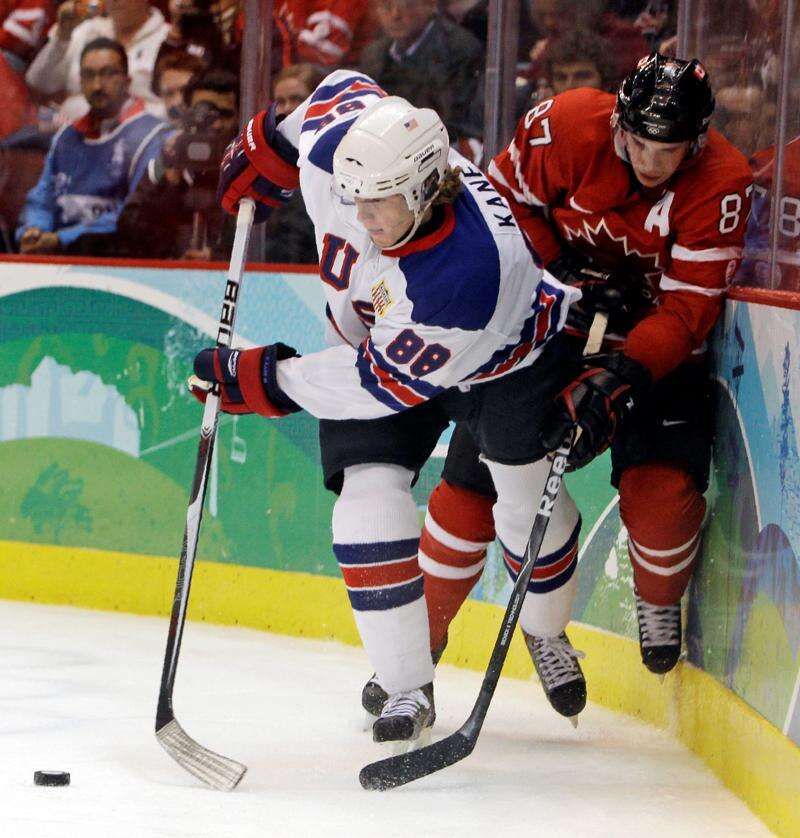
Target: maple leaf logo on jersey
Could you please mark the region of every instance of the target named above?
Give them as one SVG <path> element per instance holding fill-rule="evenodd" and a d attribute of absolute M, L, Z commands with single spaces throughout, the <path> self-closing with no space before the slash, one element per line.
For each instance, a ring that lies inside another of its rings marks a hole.
<path fill-rule="evenodd" d="M 592 248 L 607 254 L 618 254 L 623 257 L 625 268 L 631 273 L 644 279 L 647 286 L 644 290 L 652 297 L 657 296 L 659 284 L 664 268 L 659 252 L 642 252 L 631 245 L 626 233 L 616 237 L 609 227 L 605 219 L 602 216 L 595 226 L 584 220 L 576 227 L 570 226 L 560 219 L 557 221 L 566 241 L 583 240 L 589 243 Z"/>

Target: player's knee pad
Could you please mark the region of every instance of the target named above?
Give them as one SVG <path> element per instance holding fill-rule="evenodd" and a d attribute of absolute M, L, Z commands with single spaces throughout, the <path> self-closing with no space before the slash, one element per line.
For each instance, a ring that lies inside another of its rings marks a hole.
<path fill-rule="evenodd" d="M 576 588 L 576 572 L 580 518 L 577 507 L 563 484 L 552 511 L 544 540 L 538 556 L 520 617 L 520 623 L 526 632 L 540 636 L 553 636 L 559 634 L 568 623 Z M 494 512 L 497 535 L 501 543 L 506 567 L 511 577 L 516 580 L 525 557 L 528 541 L 550 466 L 549 460 L 542 460 L 536 463 L 517 466 L 511 466 L 489 463 L 498 497 Z"/>
<path fill-rule="evenodd" d="M 341 492 L 334 506 L 332 518 L 333 539 L 335 543 L 370 542 L 418 537 L 420 529 L 417 511 L 411 492 L 413 472 L 400 466 L 388 464 L 365 464 L 345 468 Z"/>
<path fill-rule="evenodd" d="M 343 574 L 353 608 L 358 611 L 384 610 L 403 605 L 423 596 L 423 582 L 417 559 L 420 529 L 417 512 L 410 490 L 413 474 L 408 470 L 395 465 L 370 464 L 345 468 L 343 487 L 333 509 L 333 549 Z"/>
<path fill-rule="evenodd" d="M 705 500 L 688 472 L 676 465 L 664 462 L 654 462 L 627 469 L 623 474 L 619 486 L 621 518 L 629 533 L 629 553 L 633 568 L 636 587 L 644 600 L 653 604 L 664 605 L 675 603 L 680 599 L 691 576 L 700 547 L 702 525 L 706 507 Z"/>

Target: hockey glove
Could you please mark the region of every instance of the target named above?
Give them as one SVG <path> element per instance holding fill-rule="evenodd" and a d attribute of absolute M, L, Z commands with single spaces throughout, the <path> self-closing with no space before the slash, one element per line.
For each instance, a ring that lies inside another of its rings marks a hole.
<path fill-rule="evenodd" d="M 255 413 L 274 419 L 302 409 L 282 391 L 277 382 L 277 362 L 299 355 L 294 349 L 280 342 L 267 346 L 246 350 L 232 350 L 227 348 L 203 349 L 194 359 L 194 369 L 197 377 L 206 382 L 217 382 L 220 386 L 221 410 L 227 413 Z M 192 394 L 202 402 L 206 402 L 207 392 L 191 380 L 189 384 Z"/>
<path fill-rule="evenodd" d="M 595 313 L 602 312 L 609 315 L 609 330 L 624 334 L 631 328 L 633 315 L 647 305 L 641 292 L 637 292 L 630 280 L 621 273 L 604 270 L 593 266 L 588 258 L 570 248 L 565 248 L 559 256 L 544 268 L 563 283 L 580 289 L 583 297 L 569 309 L 567 323 L 570 327 L 583 331 L 588 331 Z"/>
<path fill-rule="evenodd" d="M 221 164 L 217 200 L 227 213 L 236 214 L 240 200 L 244 197 L 250 197 L 256 201 L 256 223 L 266 220 L 272 208 L 286 203 L 299 183 L 299 174 L 296 164 L 298 151 L 276 130 L 278 122 L 274 104 L 268 110 L 260 112 L 247 123 L 243 132 L 227 148 Z"/>
<path fill-rule="evenodd" d="M 554 412 L 541 435 L 541 441 L 548 450 L 555 450 L 571 427 L 577 425 L 581 432 L 573 447 L 569 460 L 569 470 L 581 468 L 609 447 L 620 426 L 635 407 L 642 394 L 648 391 L 652 380 L 649 371 L 640 363 L 619 352 L 605 354 L 589 355 L 584 359 L 584 371 L 556 397 Z"/>

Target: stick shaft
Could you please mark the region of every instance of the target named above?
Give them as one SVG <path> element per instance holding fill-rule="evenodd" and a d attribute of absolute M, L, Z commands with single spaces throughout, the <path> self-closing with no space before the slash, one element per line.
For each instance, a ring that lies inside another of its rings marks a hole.
<path fill-rule="evenodd" d="M 160 729 L 173 718 L 172 696 L 188 602 L 200 528 L 207 481 L 217 426 L 219 406 L 218 388 L 214 387 L 207 397 L 203 413 L 199 444 L 185 526 L 161 679 L 155 729 Z M 252 199 L 243 199 L 240 203 L 235 236 L 225 289 L 216 342 L 218 347 L 230 347 L 232 340 L 238 299 L 244 272 L 255 208 Z"/>

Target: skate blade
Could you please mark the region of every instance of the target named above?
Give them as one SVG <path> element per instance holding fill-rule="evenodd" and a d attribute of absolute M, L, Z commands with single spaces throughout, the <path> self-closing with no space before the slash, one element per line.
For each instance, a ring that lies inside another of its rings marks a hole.
<path fill-rule="evenodd" d="M 666 673 L 661 673 L 656 676 L 660 684 L 664 683 L 666 677 Z"/>
<path fill-rule="evenodd" d="M 572 716 L 566 717 L 571 724 L 574 729 L 577 729 L 579 725 L 579 717 L 577 713 L 576 715 Z"/>
<path fill-rule="evenodd" d="M 431 727 L 426 727 L 416 739 L 408 740 L 397 740 L 378 743 L 385 753 L 386 757 L 400 756 L 411 752 L 430 744 L 431 738 Z"/>

